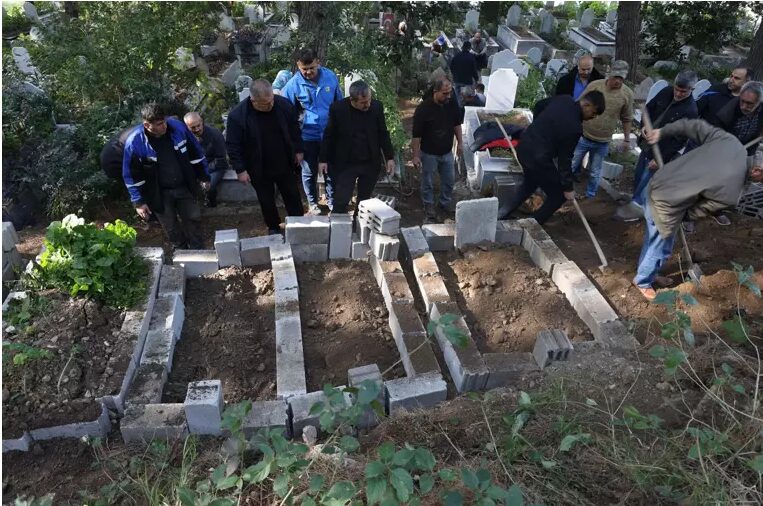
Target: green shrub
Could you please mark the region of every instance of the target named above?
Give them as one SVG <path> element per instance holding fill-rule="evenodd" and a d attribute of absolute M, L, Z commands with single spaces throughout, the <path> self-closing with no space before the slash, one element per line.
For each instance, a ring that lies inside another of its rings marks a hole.
<path fill-rule="evenodd" d="M 2 32 L 4 36 L 12 35 L 21 32 L 28 31 L 31 27 L 31 22 L 24 12 L 21 3 L 13 4 L 14 5 L 3 6 L 2 27 Z"/>

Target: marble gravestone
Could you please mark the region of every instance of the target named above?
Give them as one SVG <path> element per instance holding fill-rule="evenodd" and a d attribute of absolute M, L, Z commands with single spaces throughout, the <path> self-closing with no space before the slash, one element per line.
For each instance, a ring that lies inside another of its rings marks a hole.
<path fill-rule="evenodd" d="M 510 27 L 513 26 L 518 26 L 520 22 L 521 16 L 521 12 L 522 12 L 521 8 L 518 4 L 514 4 L 509 10 L 506 19 L 506 25 Z"/>

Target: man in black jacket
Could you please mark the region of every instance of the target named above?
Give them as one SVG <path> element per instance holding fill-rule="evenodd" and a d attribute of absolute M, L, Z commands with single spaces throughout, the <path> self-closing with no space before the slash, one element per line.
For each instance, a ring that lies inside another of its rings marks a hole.
<path fill-rule="evenodd" d="M 296 111 L 287 99 L 274 95 L 271 84 L 263 79 L 257 79 L 250 84 L 250 97 L 242 101 L 230 111 L 227 124 L 226 140 L 230 162 L 237 174 L 240 182 L 246 184 L 251 183 L 256 190 L 261 209 L 270 234 L 280 233 L 281 220 L 275 201 L 275 185 L 281 193 L 288 215 L 301 217 L 304 213 L 297 181 L 298 168 L 302 161 L 304 151 Z"/>
<path fill-rule="evenodd" d="M 538 210 L 531 215 L 540 224 L 544 224 L 564 202 L 575 198 L 571 168 L 573 152 L 582 133 L 582 122 L 593 118 L 603 113 L 605 108 L 605 99 L 600 91 L 592 91 L 576 102 L 570 96 L 564 95 L 554 97 L 548 104 L 542 113 L 523 133 L 517 149 L 517 153 L 524 175 L 523 183 L 505 209 L 499 210 L 500 219 L 505 219 L 515 211 L 518 207 L 540 187 L 546 195 L 546 199 Z"/>
<path fill-rule="evenodd" d="M 739 96 L 731 99 L 717 114 L 718 125 L 726 131 L 734 135 L 742 144 L 746 144 L 760 136 L 763 129 L 763 107 L 761 103 L 763 99 L 763 83 L 756 81 L 748 81 L 742 86 Z M 757 149 L 759 142 L 747 147 L 748 156 L 753 156 Z"/>
<path fill-rule="evenodd" d="M 463 43 L 461 52 L 454 56 L 450 65 L 450 69 L 453 76 L 453 82 L 458 101 L 459 106 L 462 106 L 461 88 L 468 86 L 472 86 L 479 80 L 480 76 L 475 55 L 470 52 L 471 48 L 471 44 L 468 40 Z"/>
<path fill-rule="evenodd" d="M 381 168 L 381 156 L 383 152 L 387 174 L 392 175 L 395 168 L 394 155 L 389 133 L 386 126 L 383 105 L 378 101 L 372 99 L 372 91 L 366 82 L 359 80 L 351 84 L 348 98 L 333 103 L 329 110 L 328 124 L 324 131 L 319 158 L 319 171 L 325 171 L 331 165 L 331 174 L 335 187 L 333 213 L 346 213 L 356 182 L 358 202 L 370 198 Z"/>
<path fill-rule="evenodd" d="M 722 108 L 730 101 L 734 98 L 739 96 L 741 92 L 742 86 L 752 78 L 752 70 L 745 67 L 738 67 L 732 70 L 731 74 L 726 83 L 719 83 L 711 87 L 703 93 L 697 102 L 697 106 L 699 117 L 714 126 L 723 128 L 723 127 L 717 115 Z"/>
<path fill-rule="evenodd" d="M 217 187 L 228 169 L 227 154 L 225 144 L 225 139 L 220 131 L 212 125 L 206 125 L 201 115 L 197 112 L 189 112 L 184 117 L 184 121 L 186 125 L 196 137 L 201 144 L 208 162 L 210 174 L 210 185 L 209 189 L 206 193 L 206 207 L 214 207 L 217 205 Z"/>
<path fill-rule="evenodd" d="M 579 57 L 576 68 L 569 73 L 561 77 L 556 85 L 555 95 L 571 95 L 573 99 L 577 100 L 590 82 L 605 78 L 599 71 L 595 69 L 593 58 L 590 54 L 585 54 Z"/>

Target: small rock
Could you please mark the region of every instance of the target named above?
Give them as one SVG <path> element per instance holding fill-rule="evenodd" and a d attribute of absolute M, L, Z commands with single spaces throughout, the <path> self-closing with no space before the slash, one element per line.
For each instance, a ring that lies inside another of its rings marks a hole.
<path fill-rule="evenodd" d="M 317 321 L 313 319 L 312 319 L 307 322 L 307 327 L 310 328 L 316 328 L 317 326 Z"/>
<path fill-rule="evenodd" d="M 335 295 L 332 300 L 335 302 L 337 302 L 339 299 L 337 295 Z"/>
<path fill-rule="evenodd" d="M 343 309 L 341 308 L 336 308 L 335 313 L 335 314 L 339 314 L 343 313 Z"/>
<path fill-rule="evenodd" d="M 41 380 L 43 383 L 47 383 L 50 382 L 51 378 L 51 376 L 49 375 L 44 375 Z"/>
<path fill-rule="evenodd" d="M 666 382 L 660 382 L 655 385 L 658 390 L 662 391 L 666 391 L 670 389 L 670 384 Z"/>
<path fill-rule="evenodd" d="M 89 342 L 90 338 L 88 336 L 84 336 L 80 339 L 84 342 Z"/>
<path fill-rule="evenodd" d="M 544 284 L 544 280 L 542 278 L 538 278 L 535 282 L 535 284 L 539 286 Z"/>
<path fill-rule="evenodd" d="M 265 371 L 266 367 L 264 363 L 260 363 L 257 368 L 258 373 L 259 372 L 261 372 Z"/>

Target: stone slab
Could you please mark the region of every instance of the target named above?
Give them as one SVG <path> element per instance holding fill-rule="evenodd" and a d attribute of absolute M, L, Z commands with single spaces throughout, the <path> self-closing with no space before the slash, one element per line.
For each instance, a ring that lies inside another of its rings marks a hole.
<path fill-rule="evenodd" d="M 430 252 L 418 258 L 413 260 L 413 268 L 419 290 L 427 311 L 427 315 L 431 315 L 432 306 L 436 302 L 449 302 L 451 299 L 446 287 L 442 276 L 437 268 L 436 261 Z"/>
<path fill-rule="evenodd" d="M 176 340 L 173 331 L 165 328 L 165 329 L 150 330 L 147 335 L 140 362 L 140 365 L 155 364 L 164 366 L 169 374 L 172 368 L 172 361 Z"/>
<path fill-rule="evenodd" d="M 183 403 L 164 403 L 160 404 L 130 405 L 121 421 L 120 426 L 122 437 L 125 443 L 148 443 L 154 440 L 172 441 L 185 438 L 189 435 Z"/>
<path fill-rule="evenodd" d="M 391 306 L 393 302 L 399 303 L 410 304 L 414 304 L 414 297 L 411 291 L 406 277 L 404 273 L 396 272 L 391 273 L 384 273 L 382 278 L 381 291 L 387 307 L 388 311 L 391 311 Z"/>
<path fill-rule="evenodd" d="M 407 376 L 411 377 L 434 371 L 440 372 L 440 367 L 428 338 L 426 330 L 420 318 L 413 305 L 407 304 L 393 303 L 389 315 L 389 325 L 391 330 Z"/>
<path fill-rule="evenodd" d="M 288 317 L 276 318 L 276 383 L 278 399 L 287 399 L 293 396 L 307 394 L 304 357 L 302 341 L 301 324 L 299 313 Z"/>
<path fill-rule="evenodd" d="M 421 227 L 407 227 L 401 229 L 401 234 L 403 238 L 405 257 L 411 260 L 417 258 L 430 251 L 428 243 L 422 231 Z"/>
<path fill-rule="evenodd" d="M 330 239 L 330 220 L 328 216 L 286 216 L 286 230 L 285 237 L 287 242 L 292 245 L 301 244 L 328 244 Z"/>
<path fill-rule="evenodd" d="M 456 204 L 455 215 L 456 229 L 454 239 L 455 248 L 461 248 L 467 245 L 485 242 L 495 242 L 498 207 L 499 203 L 496 197 L 479 199 L 463 200 Z"/>
<path fill-rule="evenodd" d="M 140 404 L 157 404 L 161 402 L 164 386 L 167 380 L 167 369 L 164 365 L 158 364 L 146 364 L 138 366 L 127 396 L 127 405 Z"/>
<path fill-rule="evenodd" d="M 371 251 L 369 246 L 361 241 L 358 235 L 353 236 L 352 249 L 352 259 L 355 260 L 368 261 L 371 255 Z"/>
<path fill-rule="evenodd" d="M 524 230 L 515 220 L 502 220 L 497 222 L 495 242 L 502 244 L 515 245 L 520 245 L 522 241 Z"/>
<path fill-rule="evenodd" d="M 240 245 L 238 233 L 238 229 L 229 229 L 227 230 L 219 230 L 215 232 L 215 239 L 214 244 L 218 259 L 218 266 L 221 268 L 231 266 L 241 266 Z"/>
<path fill-rule="evenodd" d="M 149 330 L 170 329 L 176 341 L 180 339 L 184 320 L 184 305 L 180 297 L 175 295 L 157 299 L 154 304 L 149 326 Z"/>
<path fill-rule="evenodd" d="M 575 300 L 571 302 L 572 306 L 580 317 L 586 324 L 593 334 L 595 339 L 600 339 L 604 334 L 604 329 L 603 324 L 618 320 L 618 316 L 602 295 L 597 291 L 592 292 L 588 291 L 576 294 Z"/>
<path fill-rule="evenodd" d="M 486 353 L 482 355 L 485 364 L 489 372 L 489 376 L 484 389 L 490 389 L 514 385 L 527 375 L 539 370 L 532 353 L 526 352 L 512 352 L 508 353 Z"/>
<path fill-rule="evenodd" d="M 185 268 L 180 265 L 162 265 L 157 297 L 171 297 L 175 295 L 185 302 L 186 282 Z"/>
<path fill-rule="evenodd" d="M 193 434 L 220 436 L 222 433 L 221 421 L 222 423 L 223 399 L 222 384 L 220 380 L 204 380 L 189 383 L 186 397 L 183 404 L 189 432 Z"/>
<path fill-rule="evenodd" d="M 3 252 L 7 252 L 12 250 L 19 241 L 18 235 L 12 222 L 2 222 L 2 244 Z"/>
<path fill-rule="evenodd" d="M 324 262 L 328 260 L 329 244 L 292 244 L 292 250 L 293 258 L 295 263 Z"/>
<path fill-rule="evenodd" d="M 385 381 L 384 385 L 387 399 L 387 412 L 391 416 L 401 412 L 433 407 L 441 402 L 445 401 L 447 397 L 447 384 L 439 373 L 433 373 L 409 378 L 403 378 Z"/>
<path fill-rule="evenodd" d="M 173 253 L 173 265 L 180 265 L 184 267 L 186 277 L 197 277 L 215 273 L 218 269 L 218 260 L 216 250 L 178 250 Z"/>
<path fill-rule="evenodd" d="M 99 437 L 106 437 L 109 433 L 111 429 L 111 423 L 108 410 L 105 405 L 101 404 L 101 414 L 96 420 L 89 422 L 83 422 L 36 429 L 29 431 L 30 437 L 35 441 L 41 441 L 53 439 L 66 438 Z"/>
<path fill-rule="evenodd" d="M 270 254 L 270 246 L 276 244 L 283 244 L 283 237 L 279 234 L 272 235 L 240 239 L 240 251 L 242 266 L 246 267 L 250 266 L 270 264 L 271 259 Z"/>
<path fill-rule="evenodd" d="M 245 437 L 252 438 L 260 429 L 269 429 L 282 428 L 286 437 L 290 436 L 288 406 L 285 400 L 274 400 L 272 401 L 253 401 L 251 410 L 244 419 L 242 423 L 242 431 Z"/>
<path fill-rule="evenodd" d="M 20 438 L 14 439 L 2 439 L 2 452 L 4 453 L 12 451 L 21 451 L 25 452 L 29 450 L 30 446 L 33 442 L 31 437 L 28 432 L 24 432 Z"/>
<path fill-rule="evenodd" d="M 397 261 L 387 261 L 381 260 L 372 255 L 369 259 L 373 274 L 378 286 L 381 289 L 384 273 L 402 273 L 403 271 L 401 264 Z"/>
<path fill-rule="evenodd" d="M 345 259 L 352 258 L 352 228 L 353 230 L 352 216 L 348 214 L 332 214 L 330 218 L 330 236 L 328 257 L 331 259 Z"/>
<path fill-rule="evenodd" d="M 472 337 L 469 329 L 457 305 L 452 302 L 438 302 L 433 305 L 431 320 L 438 320 L 445 314 L 453 314 L 459 317 L 453 324 L 462 331 L 466 337 L 467 343 L 464 347 L 456 346 L 448 340 L 442 328 L 438 326 L 435 334 L 447 366 L 457 390 L 460 393 L 468 391 L 476 391 L 484 389 L 487 382 L 489 373 L 484 361 Z"/>

